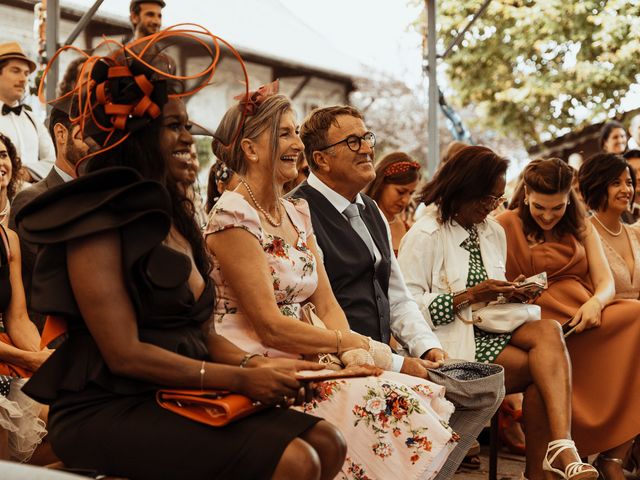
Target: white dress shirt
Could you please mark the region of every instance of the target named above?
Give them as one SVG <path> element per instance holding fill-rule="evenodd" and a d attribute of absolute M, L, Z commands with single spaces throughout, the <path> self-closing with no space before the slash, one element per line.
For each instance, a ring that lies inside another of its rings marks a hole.
<path fill-rule="evenodd" d="M 35 179 L 39 180 L 45 177 L 51 169 L 55 161 L 55 152 L 52 140 L 44 125 L 40 123 L 34 114 L 23 108 L 19 116 L 11 112 L 5 115 L 0 114 L 0 133 L 10 138 L 16 148 L 18 155 L 21 159 L 23 166 L 27 168 Z M 0 111 L 4 104 L 0 100 Z"/>
<path fill-rule="evenodd" d="M 411 296 L 406 286 L 401 272 L 393 251 L 390 228 L 382 212 L 378 208 L 378 213 L 384 222 L 388 237 L 391 265 L 388 292 L 388 297 L 390 308 L 390 325 L 392 333 L 398 342 L 406 348 L 411 356 L 419 357 L 432 348 L 442 348 L 439 340 L 423 317 L 418 306 Z M 308 185 L 317 190 L 344 216 L 344 210 L 350 205 L 350 201 L 330 188 L 311 172 L 307 180 Z M 405 359 L 401 356 L 394 354 L 392 370 L 399 372 Z M 375 266 L 377 267 L 382 258 L 381 254 L 372 238 L 375 257 Z M 365 205 L 359 193 L 355 199 L 355 203 Z"/>

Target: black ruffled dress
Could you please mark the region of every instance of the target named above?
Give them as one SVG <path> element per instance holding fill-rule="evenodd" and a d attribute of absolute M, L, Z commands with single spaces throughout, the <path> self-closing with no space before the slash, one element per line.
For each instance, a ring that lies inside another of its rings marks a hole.
<path fill-rule="evenodd" d="M 136 479 L 251 479 L 270 478 L 284 450 L 290 441 L 313 426 L 320 419 L 291 410 L 272 408 L 223 428 L 213 428 L 183 418 L 157 406 L 154 394 L 159 386 L 111 374 L 80 314 L 71 289 L 66 264 L 66 242 L 102 231 L 117 229 L 121 234 L 125 280 L 138 317 L 138 331 L 141 340 L 194 359 L 209 358 L 200 326 L 210 317 L 214 300 L 214 289 L 210 280 L 200 298 L 195 299 L 187 283 L 192 263 L 186 256 L 162 244 L 170 229 L 171 199 L 161 183 L 143 180 L 132 168 L 113 167 L 90 174 L 48 191 L 23 208 L 18 219 L 20 236 L 40 246 L 33 277 L 32 301 L 34 309 L 42 313 L 64 317 L 68 324 L 68 337 L 25 386 L 24 391 L 38 401 L 51 405 L 48 429 L 54 451 L 68 467 L 92 469 L 107 474 Z"/>

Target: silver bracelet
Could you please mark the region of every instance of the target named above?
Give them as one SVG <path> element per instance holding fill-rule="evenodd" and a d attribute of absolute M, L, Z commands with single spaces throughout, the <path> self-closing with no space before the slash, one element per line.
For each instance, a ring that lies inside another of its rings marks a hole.
<path fill-rule="evenodd" d="M 240 368 L 245 368 L 250 360 L 255 357 L 262 356 L 264 356 L 263 355 L 256 353 L 249 353 L 245 354 L 242 360 L 239 364 Z"/>
<path fill-rule="evenodd" d="M 206 362 L 203 360 L 201 365 L 200 374 L 200 383 L 201 391 L 205 390 L 204 389 L 204 382 L 205 366 Z"/>

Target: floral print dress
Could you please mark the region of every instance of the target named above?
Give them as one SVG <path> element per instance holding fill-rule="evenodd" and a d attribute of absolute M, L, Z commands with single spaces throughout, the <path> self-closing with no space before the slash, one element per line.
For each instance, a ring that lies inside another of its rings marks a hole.
<path fill-rule="evenodd" d="M 385 372 L 383 376 L 319 382 L 317 397 L 297 409 L 324 418 L 339 428 L 347 440 L 348 448 L 347 458 L 338 478 L 355 480 L 401 478 L 406 479 L 434 479 L 459 439 L 447 424 L 454 407 L 444 398 L 444 388 L 429 381 L 394 372 Z M 298 240 L 294 246 L 262 229 L 257 211 L 238 193 L 226 191 L 211 211 L 205 236 L 230 228 L 242 228 L 255 237 L 265 253 L 273 284 L 274 298 L 283 314 L 295 321 L 300 321 L 301 306 L 313 293 L 317 285 L 316 259 L 305 243 L 313 233 L 308 205 L 304 200 L 282 200 L 284 209 L 298 233 Z M 227 283 L 214 254 L 212 276 L 216 286 L 217 297 L 213 315 L 217 332 L 248 352 L 257 353 L 272 357 L 300 358 L 300 355 L 281 351 L 264 345 L 251 325 L 238 306 L 236 294 Z"/>

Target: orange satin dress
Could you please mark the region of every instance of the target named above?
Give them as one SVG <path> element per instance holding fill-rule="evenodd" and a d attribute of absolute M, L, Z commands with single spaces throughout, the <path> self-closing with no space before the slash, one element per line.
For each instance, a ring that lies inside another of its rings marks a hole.
<path fill-rule="evenodd" d="M 610 449 L 632 439 L 640 433 L 640 377 L 638 352 L 640 348 L 640 300 L 615 300 L 603 309 L 601 327 L 569 336 L 566 341 L 572 364 L 573 385 L 572 408 L 572 434 L 581 455 L 585 456 Z M 505 229 L 507 241 L 507 256 L 506 273 L 509 280 L 521 274 L 528 276 L 547 271 L 549 286 L 535 302 L 541 307 L 542 318 L 556 319 L 561 323 L 567 322 L 592 295 L 593 291 L 585 248 L 574 236 L 567 236 L 559 241 L 530 246 L 527 242 L 520 219 L 515 211 L 507 211 L 496 218 Z"/>

